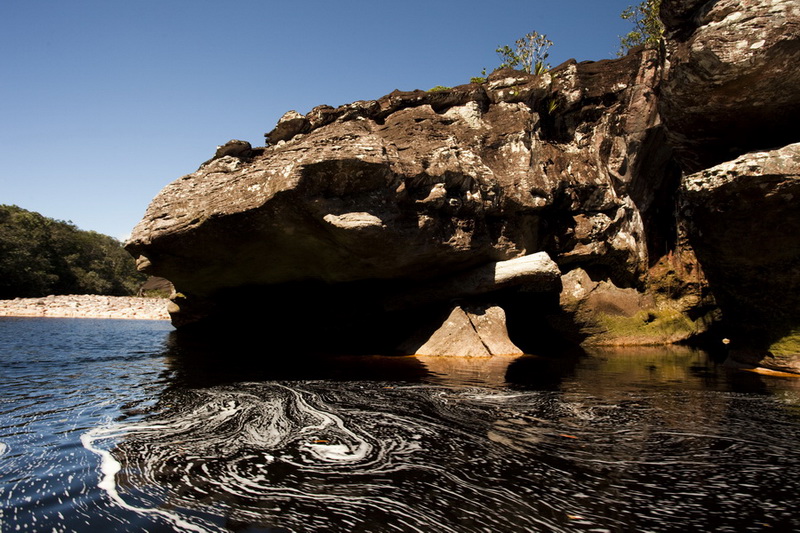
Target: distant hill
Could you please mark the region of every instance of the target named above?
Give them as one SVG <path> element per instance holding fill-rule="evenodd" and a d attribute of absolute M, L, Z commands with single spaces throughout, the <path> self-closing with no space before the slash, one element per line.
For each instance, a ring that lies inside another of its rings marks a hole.
<path fill-rule="evenodd" d="M 13 205 L 0 205 L 0 299 L 44 296 L 52 294 L 96 294 L 121 296 L 135 295 L 147 276 L 136 271 L 134 259 L 122 248 L 122 243 L 115 238 L 95 232 L 81 230 L 69 222 L 55 220 Z"/>

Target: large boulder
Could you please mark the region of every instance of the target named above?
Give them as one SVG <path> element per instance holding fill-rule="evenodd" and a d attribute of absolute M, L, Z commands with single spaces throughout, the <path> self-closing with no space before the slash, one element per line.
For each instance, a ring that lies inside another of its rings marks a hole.
<path fill-rule="evenodd" d="M 266 137 L 282 139 L 251 157 L 227 155 L 210 160 L 197 171 L 167 186 L 154 200 L 127 245 L 145 270 L 161 273 L 186 292 L 203 295 L 247 284 L 262 285 L 309 279 L 340 282 L 368 279 L 427 278 L 494 260 L 502 260 L 544 250 L 566 262 L 591 260 L 601 263 L 631 284 L 648 266 L 639 205 L 650 207 L 653 191 L 635 181 L 661 182 L 662 170 L 648 162 L 659 147 L 641 146 L 659 132 L 651 88 L 655 57 L 645 54 L 617 61 L 565 65 L 543 78 L 509 70 L 495 74 L 486 86 L 469 85 L 442 92 L 393 93 L 376 101 L 358 102 L 324 113 L 316 107 L 293 137 L 281 126 Z"/>
<path fill-rule="evenodd" d="M 412 338 L 400 348 L 410 354 L 426 356 L 489 357 L 499 355 L 523 355 L 524 352 L 509 339 L 507 329 L 505 312 L 499 306 L 464 307 L 456 306 L 433 332 L 425 331 Z"/>
<path fill-rule="evenodd" d="M 800 373 L 800 207 L 800 142 L 779 149 L 745 154 L 732 161 L 686 176 L 683 183 L 684 214 L 700 260 L 730 329 L 732 356 L 736 360 Z"/>

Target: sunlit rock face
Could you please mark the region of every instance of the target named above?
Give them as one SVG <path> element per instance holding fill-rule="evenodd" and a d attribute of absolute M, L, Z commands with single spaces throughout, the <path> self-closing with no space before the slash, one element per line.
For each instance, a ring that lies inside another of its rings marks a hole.
<path fill-rule="evenodd" d="M 666 56 L 664 79 L 660 93 L 660 109 L 678 157 L 685 170 L 694 172 L 734 158 L 749 151 L 777 148 L 798 140 L 797 120 L 800 115 L 800 27 L 800 4 L 795 0 L 663 0 L 661 14 L 666 26 Z"/>
<path fill-rule="evenodd" d="M 651 90 L 656 68 L 653 53 L 582 66 L 570 63 L 541 78 L 514 71 L 496 72 L 488 84 L 462 86 L 450 91 L 393 93 L 376 101 L 358 102 L 335 109 L 317 107 L 304 118 L 290 113 L 267 138 L 277 143 L 239 156 L 225 155 L 212 159 L 195 172 L 167 186 L 152 203 L 127 246 L 149 270 L 161 272 L 184 292 L 202 295 L 245 284 L 271 284 L 310 279 L 339 283 L 366 279 L 429 278 L 493 260 L 509 259 L 545 249 L 561 264 L 589 260 L 603 264 L 630 284 L 639 278 L 647 266 L 639 201 L 647 209 L 653 201 L 652 194 L 630 194 L 644 188 L 636 179 L 660 182 L 657 166 L 643 176 L 642 143 L 659 133 Z"/>
<path fill-rule="evenodd" d="M 171 310 L 175 326 L 198 324 L 210 332 L 233 324 L 287 338 L 288 348 L 335 345 L 343 351 L 382 351 L 406 345 L 417 331 L 437 332 L 445 319 L 466 309 L 500 309 L 508 326 L 492 329 L 493 342 L 531 352 L 550 337 L 586 344 L 656 344 L 686 340 L 704 332 L 720 313 L 755 362 L 791 370 L 798 358 L 797 279 L 796 148 L 800 110 L 800 6 L 794 0 L 662 0 L 661 13 L 667 32 L 659 50 L 637 51 L 619 60 L 564 64 L 539 77 L 512 70 L 495 71 L 486 82 L 437 91 L 394 92 L 379 99 L 285 114 L 260 149 L 238 140 L 224 144 L 199 170 L 167 186 L 151 204 L 127 246 L 144 271 L 167 278 L 177 287 Z M 505 284 L 496 267 L 539 253 L 546 259 L 520 282 Z M 452 349 L 437 343 L 434 351 L 453 356 Z"/>
<path fill-rule="evenodd" d="M 405 351 L 411 354 L 425 356 L 449 356 L 478 358 L 497 356 L 524 355 L 523 351 L 508 340 L 505 314 L 502 308 L 496 306 L 465 309 L 457 305 L 434 332 L 424 332 L 408 343 Z"/>
<path fill-rule="evenodd" d="M 250 148 L 236 141 L 224 146 L 195 172 L 168 185 L 151 204 L 127 246 L 144 270 L 171 280 L 179 293 L 171 308 L 177 326 L 210 319 L 283 318 L 297 312 L 305 328 L 357 332 L 359 327 L 385 331 L 377 322 L 408 322 L 384 313 L 397 294 L 421 294 L 421 287 L 452 285 L 450 279 L 489 264 L 545 251 L 562 273 L 579 267 L 620 287 L 645 288 L 652 249 L 662 255 L 674 247 L 673 198 L 679 175 L 658 116 L 654 90 L 661 75 L 657 51 L 641 51 L 618 60 L 564 64 L 539 77 L 512 70 L 496 71 L 485 84 L 472 84 L 441 91 L 394 92 L 377 100 L 357 102 L 336 108 L 321 105 L 305 115 L 289 111 L 267 135 L 268 147 Z M 449 299 L 469 298 L 480 305 L 560 290 L 558 280 L 552 285 L 486 291 L 479 297 L 454 293 Z M 407 302 L 405 316 L 414 314 L 414 301 Z M 436 302 L 446 310 L 455 308 L 448 302 Z"/>
<path fill-rule="evenodd" d="M 586 344 L 655 344 L 682 341 L 701 334 L 719 314 L 737 336 L 732 343 L 749 363 L 798 370 L 798 291 L 797 148 L 800 107 L 800 6 L 794 0 L 664 0 L 660 12 L 666 28 L 664 46 L 610 61 L 566 63 L 539 77 L 512 70 L 495 71 L 486 82 L 437 91 L 394 92 L 378 99 L 284 114 L 260 149 L 240 140 L 226 143 L 195 172 L 168 185 L 151 204 L 127 246 L 144 271 L 170 279 L 177 290 L 171 309 L 174 325 L 198 324 L 210 332 L 234 324 L 287 339 L 288 348 L 337 346 L 339 350 L 392 351 L 425 330 L 438 339 L 431 353 L 459 355 L 446 326 L 448 317 L 460 318 L 454 327 L 483 334 L 465 309 L 498 309 L 489 342 L 530 352 L 551 337 Z M 507 284 L 500 272 L 535 254 L 523 277 Z"/>

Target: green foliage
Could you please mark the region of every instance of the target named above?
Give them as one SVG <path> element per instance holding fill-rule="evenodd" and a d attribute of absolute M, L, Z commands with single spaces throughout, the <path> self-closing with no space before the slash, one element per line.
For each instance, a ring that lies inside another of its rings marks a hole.
<path fill-rule="evenodd" d="M 150 290 L 143 290 L 140 296 L 146 298 L 169 298 L 171 294 L 171 291 L 167 291 L 159 289 L 154 289 Z"/>
<path fill-rule="evenodd" d="M 548 51 L 553 42 L 548 39 L 545 34 L 538 34 L 538 32 L 534 31 L 517 40 L 513 49 L 507 45 L 496 48 L 496 52 L 500 55 L 502 62 L 499 68 L 509 67 L 523 70 L 526 72 L 540 75 L 548 71 L 551 66 L 545 61 L 549 55 Z"/>
<path fill-rule="evenodd" d="M 473 77 L 470 79 L 470 83 L 477 84 L 481 84 L 486 83 L 487 79 L 486 77 Z"/>
<path fill-rule="evenodd" d="M 428 90 L 428 92 L 437 92 L 450 90 L 452 88 L 445 86 L 438 85 Z"/>
<path fill-rule="evenodd" d="M 800 355 L 800 327 L 798 327 L 789 332 L 789 333 L 775 342 L 769 347 L 769 351 L 774 355 L 779 357 L 794 356 Z"/>
<path fill-rule="evenodd" d="M 618 339 L 625 338 L 629 340 L 638 339 L 641 344 L 653 344 L 673 342 L 688 338 L 704 330 L 707 326 L 705 316 L 693 322 L 689 317 L 677 310 L 668 308 L 658 310 L 640 311 L 632 316 L 613 315 L 602 313 L 598 314 L 598 321 L 610 336 Z"/>
<path fill-rule="evenodd" d="M 117 239 L 94 232 L 78 230 L 73 224 L 54 220 L 16 206 L 0 205 L 0 299 L 43 296 L 51 294 L 85 294 L 130 295 L 135 293 L 146 276 L 136 271 L 135 263 Z"/>
<path fill-rule="evenodd" d="M 547 101 L 546 110 L 549 115 L 552 115 L 558 109 L 560 105 L 558 101 L 555 97 L 551 97 L 547 99 Z"/>
<path fill-rule="evenodd" d="M 620 14 L 622 19 L 632 21 L 634 26 L 633 30 L 624 36 L 620 37 L 620 49 L 617 54 L 620 57 L 624 56 L 633 48 L 637 46 L 644 45 L 649 48 L 653 48 L 658 46 L 664 31 L 664 27 L 659 17 L 659 11 L 661 0 L 644 0 L 636 6 L 630 6 Z"/>

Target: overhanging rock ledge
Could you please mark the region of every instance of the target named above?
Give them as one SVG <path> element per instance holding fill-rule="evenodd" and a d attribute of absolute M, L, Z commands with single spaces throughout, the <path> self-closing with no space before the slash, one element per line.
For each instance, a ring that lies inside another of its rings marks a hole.
<path fill-rule="evenodd" d="M 662 0 L 661 14 L 668 30 L 661 50 L 637 50 L 620 59 L 578 63 L 571 60 L 538 77 L 509 69 L 492 72 L 487 82 L 438 91 L 395 91 L 379 99 L 285 114 L 267 137 L 266 148 L 231 140 L 196 171 L 168 185 L 153 201 L 126 246 L 144 271 L 170 279 L 177 289 L 171 309 L 173 322 L 180 330 L 250 331 L 299 349 L 408 353 L 410 340 L 427 331 L 430 340 L 445 322 L 474 325 L 473 316 L 505 317 L 506 325 L 491 330 L 524 352 L 542 352 L 552 341 L 591 344 L 653 344 L 683 341 L 705 335 L 720 320 L 749 364 L 770 365 L 769 354 L 782 353 L 780 368 L 800 370 L 794 340 L 800 324 L 792 298 L 776 302 L 782 322 L 778 332 L 753 296 L 764 286 L 768 295 L 796 285 L 798 248 L 793 168 L 768 178 L 757 171 L 788 159 L 799 139 L 795 125 L 800 117 L 797 70 L 800 59 L 800 6 L 789 0 Z M 728 262 L 732 247 L 762 244 L 772 242 L 758 266 Z M 537 261 L 541 258 L 540 272 L 504 279 L 502 270 L 515 261 Z M 735 184 L 720 188 L 712 186 L 721 164 L 737 160 Z M 738 223 L 769 209 L 757 232 L 733 235 Z M 746 335 L 734 336 L 745 319 L 751 324 Z"/>

